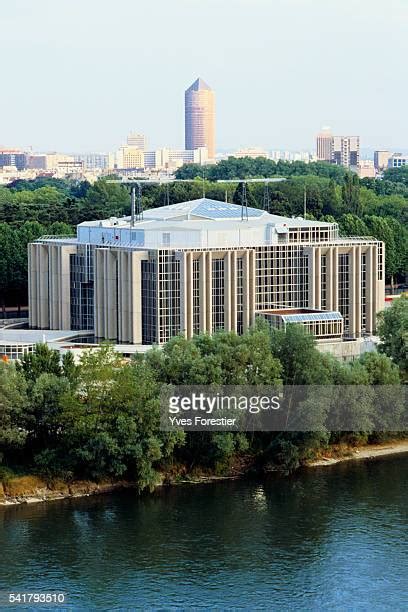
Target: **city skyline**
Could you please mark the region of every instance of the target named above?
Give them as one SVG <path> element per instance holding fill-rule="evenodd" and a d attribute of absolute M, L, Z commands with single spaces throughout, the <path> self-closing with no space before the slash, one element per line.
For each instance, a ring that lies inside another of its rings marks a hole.
<path fill-rule="evenodd" d="M 118 134 L 126 134 L 132 127 L 148 135 L 152 149 L 165 144 L 182 149 L 184 140 L 183 93 L 190 82 L 199 75 L 217 92 L 217 150 L 230 150 L 250 146 L 294 150 L 309 150 L 313 148 L 315 134 L 321 125 L 331 125 L 337 133 L 358 133 L 366 148 L 404 149 L 408 140 L 408 128 L 394 111 L 396 100 L 406 99 L 407 87 L 395 61 L 395 48 L 402 57 L 407 47 L 405 32 L 408 8 L 401 0 L 391 0 L 386 8 L 382 2 L 363 0 L 356 6 L 351 1 L 326 3 L 321 0 L 278 0 L 272 8 L 265 0 L 235 0 L 233 9 L 210 0 L 205 5 L 179 0 L 171 4 L 156 0 L 143 8 L 143 28 L 135 29 L 139 14 L 133 2 L 119 0 L 113 13 L 108 2 L 59 2 L 57 7 L 48 0 L 40 0 L 34 4 L 24 0 L 2 7 L 3 34 L 0 43 L 4 57 L 3 78 L 9 87 L 0 103 L 0 145 L 24 147 L 31 145 L 37 150 L 104 151 L 117 147 Z M 201 32 L 208 33 L 211 44 L 203 44 L 193 25 L 198 22 Z M 329 41 L 333 53 L 321 54 L 322 46 Z M 231 15 L 240 25 L 231 28 Z M 346 35 L 349 43 L 342 47 Z M 380 36 L 382 52 L 378 52 Z"/>

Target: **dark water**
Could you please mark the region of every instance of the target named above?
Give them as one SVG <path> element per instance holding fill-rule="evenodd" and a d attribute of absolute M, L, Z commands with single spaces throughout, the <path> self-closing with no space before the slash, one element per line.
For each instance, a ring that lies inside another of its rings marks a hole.
<path fill-rule="evenodd" d="M 73 609 L 185 609 L 190 607 L 289 610 L 408 610 L 407 455 L 374 461 L 350 463 L 305 471 L 290 478 L 276 478 L 261 482 L 225 482 L 196 486 L 180 486 L 140 498 L 134 493 L 62 501 L 0 510 L 0 588 L 17 591 L 65 591 Z"/>

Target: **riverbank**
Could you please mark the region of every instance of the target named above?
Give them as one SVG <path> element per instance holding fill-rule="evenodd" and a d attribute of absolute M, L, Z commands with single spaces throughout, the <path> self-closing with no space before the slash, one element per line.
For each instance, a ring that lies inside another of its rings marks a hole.
<path fill-rule="evenodd" d="M 0 506 L 4 507 L 22 504 L 28 504 L 72 498 L 103 494 L 126 489 L 137 489 L 136 483 L 124 480 L 113 482 L 95 482 L 82 480 L 68 483 L 61 480 L 56 480 L 49 482 L 37 476 L 30 476 L 12 477 L 5 482 L 0 482 Z M 340 447 L 330 450 L 330 454 L 325 454 L 314 460 L 307 462 L 306 468 L 328 466 L 347 461 L 354 460 L 372 459 L 384 456 L 404 453 L 408 453 L 408 440 L 399 440 L 386 443 L 356 447 Z M 203 484 L 223 480 L 234 480 L 244 477 L 247 471 L 243 469 L 223 476 L 215 475 L 201 475 L 180 477 L 172 479 L 166 478 L 162 474 L 162 479 L 156 486 L 166 485 L 171 486 L 185 484 Z"/>
<path fill-rule="evenodd" d="M 373 445 L 368 445 L 352 448 L 342 449 L 338 449 L 338 455 L 330 453 L 330 456 L 323 456 L 308 462 L 306 467 L 318 467 L 332 465 L 341 462 L 353 460 L 372 459 L 393 454 L 405 453 L 408 452 L 408 440 L 402 440 Z"/>

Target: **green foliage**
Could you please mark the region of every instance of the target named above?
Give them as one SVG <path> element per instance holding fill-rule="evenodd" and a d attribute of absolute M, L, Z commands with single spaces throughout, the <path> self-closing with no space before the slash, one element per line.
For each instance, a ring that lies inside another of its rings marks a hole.
<path fill-rule="evenodd" d="M 270 463 L 285 471 L 290 471 L 333 442 L 379 439 L 406 419 L 406 411 L 399 388 L 399 365 L 406 368 L 406 346 L 404 360 L 392 351 L 402 348 L 395 338 L 407 336 L 407 298 L 401 298 L 384 316 L 383 349 L 392 354 L 392 359 L 381 353 L 368 353 L 355 362 L 344 364 L 318 351 L 314 339 L 301 327 L 289 324 L 285 330 L 271 330 L 263 319 L 257 320 L 254 327 L 241 336 L 224 332 L 212 335 L 198 335 L 189 340 L 182 337 L 173 338 L 161 350 L 153 349 L 127 363 L 108 344 L 84 352 L 77 366 L 70 352 L 64 354 L 61 365 L 58 354 L 41 344 L 16 367 L 9 363 L 0 363 L 0 456 L 5 464 L 25 465 L 49 477 L 80 478 L 127 478 L 136 481 L 140 489 L 153 488 L 159 480 L 159 473 L 173 463 L 208 469 L 215 473 L 223 473 L 243 456 L 251 455 L 261 465 Z M 290 402 L 296 400 L 296 411 L 290 418 L 301 418 L 305 431 L 236 433 L 232 432 L 160 432 L 160 398 L 162 385 L 276 385 L 282 382 L 287 385 L 285 393 Z M 307 385 L 299 405 L 295 385 Z M 341 432 L 341 426 L 346 416 L 353 432 Z M 336 431 L 328 431 L 328 419 L 337 426 Z M 330 385 L 342 385 L 336 394 Z M 319 389 L 318 398 L 314 392 L 317 384 Z"/>
<path fill-rule="evenodd" d="M 400 369 L 403 380 L 408 381 L 408 296 L 402 296 L 395 300 L 390 307 L 378 314 L 378 334 L 381 340 L 380 350 L 390 358 Z"/>
<path fill-rule="evenodd" d="M 26 431 L 23 426 L 25 422 L 25 408 L 27 404 L 26 385 L 24 378 L 16 369 L 12 363 L 5 363 L 0 361 L 0 465 L 8 454 L 12 456 L 13 450 L 17 449 L 23 446 L 26 438 Z"/>
<path fill-rule="evenodd" d="M 18 370 L 23 373 L 26 379 L 30 384 L 34 383 L 41 374 L 53 374 L 57 376 L 61 376 L 61 369 L 59 355 L 58 351 L 51 349 L 45 344 L 37 344 L 33 353 L 26 353 L 18 364 Z"/>

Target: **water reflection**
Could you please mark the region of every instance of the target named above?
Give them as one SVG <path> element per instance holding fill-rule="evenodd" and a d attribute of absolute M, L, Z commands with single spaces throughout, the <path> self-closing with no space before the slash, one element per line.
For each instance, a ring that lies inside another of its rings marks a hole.
<path fill-rule="evenodd" d="M 408 579 L 406 519 L 408 496 L 406 485 L 407 457 L 397 457 L 379 461 L 361 462 L 305 471 L 289 478 L 271 478 L 265 481 L 230 482 L 160 489 L 154 495 L 137 496 L 134 492 L 0 509 L 0 588 L 60 589 L 70 594 L 72 602 L 79 607 L 89 603 L 98 608 L 197 606 L 322 609 L 329 606 L 338 609 L 401 609 L 405 598 L 404 585 Z"/>

